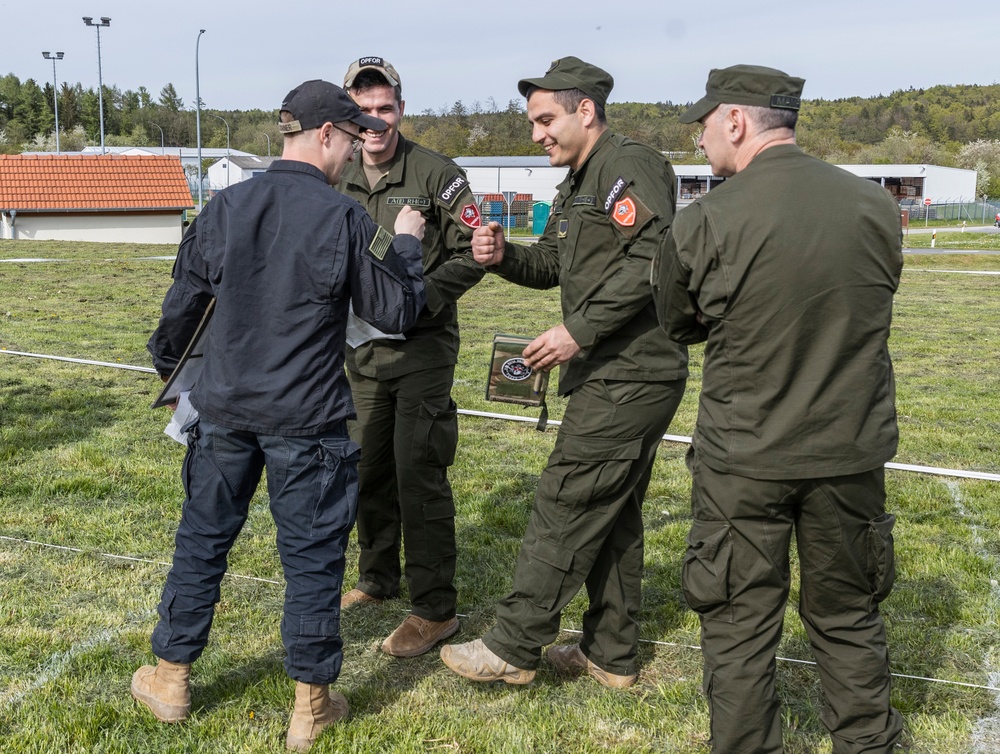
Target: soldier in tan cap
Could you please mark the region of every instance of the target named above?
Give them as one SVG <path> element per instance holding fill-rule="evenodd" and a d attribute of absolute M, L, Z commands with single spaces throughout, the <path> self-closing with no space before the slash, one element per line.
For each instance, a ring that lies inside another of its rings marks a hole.
<path fill-rule="evenodd" d="M 366 56 L 351 63 L 343 84 L 364 113 L 384 120 L 388 127 L 381 131 L 366 131 L 359 158 L 345 168 L 340 190 L 360 202 L 377 224 L 390 228 L 404 207 L 420 212 L 426 222 L 422 245 L 427 303 L 418 321 L 399 339 L 376 338 L 350 344 L 346 364 L 359 419 L 352 424 L 352 436 L 363 448 L 359 466 L 360 482 L 357 527 L 360 548 L 358 584 L 342 598 L 344 609 L 399 597 L 401 581 L 405 576 L 412 611 L 380 646 L 385 653 L 402 658 L 423 654 L 458 630 L 454 576 L 456 566 L 455 507 L 447 469 L 454 461 L 458 439 L 457 407 L 450 396 L 459 349 L 458 299 L 483 278 L 484 270 L 473 260 L 470 246 L 473 230 L 480 225 L 480 214 L 464 172 L 450 159 L 403 137 L 399 129 L 404 110 L 400 77 L 395 68 L 381 56 Z"/>
<path fill-rule="evenodd" d="M 546 371 L 561 365 L 558 393 L 570 396 L 549 463 L 542 473 L 513 579 L 513 590 L 497 605 L 495 626 L 480 640 L 441 648 L 442 660 L 455 672 L 472 680 L 524 684 L 534 679 L 543 647 L 558 637 L 561 611 L 585 584 L 590 600 L 579 643 L 550 647 L 545 656 L 562 673 L 586 673 L 607 687 L 622 688 L 635 683 L 643 561 L 642 505 L 657 448 L 682 397 L 687 375 L 687 350 L 662 338 L 651 296 L 648 265 L 673 217 L 677 185 L 671 165 L 659 152 L 609 131 L 604 110 L 614 80 L 606 71 L 572 56 L 555 61 L 543 77 L 519 81 L 533 128 L 533 140 L 545 149 L 552 165 L 571 169 L 559 189 L 547 227 L 538 242 L 528 247 L 505 242 L 499 223 L 475 231 L 472 245 L 476 259 L 503 278 L 534 288 L 560 287 L 563 320 L 535 339 L 523 352 L 529 366 Z"/>
<path fill-rule="evenodd" d="M 890 703 L 890 678 L 885 629 L 877 604 L 888 595 L 894 581 L 893 516 L 885 511 L 884 463 L 894 457 L 897 441 L 893 372 L 887 347 L 893 299 L 902 266 L 900 216 L 896 203 L 882 187 L 805 154 L 794 142 L 803 81 L 771 68 L 741 65 L 710 72 L 705 96 L 680 117 L 704 125 L 700 140 L 715 174 L 730 178 L 679 213 L 653 266 L 654 295 L 661 323 L 670 339 L 683 344 L 706 342 L 698 419 L 688 460 L 693 479 L 692 522 L 681 579 L 687 603 L 701 616 L 705 692 L 710 700 L 712 752 L 769 754 L 782 751 L 781 713 L 774 680 L 775 662 L 790 585 L 789 545 L 794 531 L 801 579 L 799 610 L 817 661 L 827 705 L 821 717 L 831 734 L 835 754 L 888 753 L 900 738 L 903 719 Z"/>

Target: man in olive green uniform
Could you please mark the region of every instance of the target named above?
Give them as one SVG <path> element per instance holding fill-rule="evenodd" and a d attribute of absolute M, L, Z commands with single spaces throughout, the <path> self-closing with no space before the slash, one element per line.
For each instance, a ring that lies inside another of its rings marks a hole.
<path fill-rule="evenodd" d="M 472 258 L 470 246 L 472 230 L 480 225 L 480 214 L 464 173 L 453 161 L 405 139 L 398 131 L 404 109 L 398 72 L 381 57 L 365 57 L 351 64 L 343 84 L 364 113 L 378 112 L 389 128 L 381 132 L 366 132 L 361 159 L 352 162 L 341 178 L 341 190 L 361 203 L 378 225 L 390 227 L 403 206 L 419 210 L 426 220 L 423 250 L 427 305 L 417 324 L 400 339 L 374 338 L 348 349 L 346 362 L 358 417 L 351 434 L 361 446 L 357 527 L 360 549 L 358 585 L 343 598 L 343 607 L 399 596 L 401 536 L 412 612 L 381 646 L 387 654 L 403 657 L 418 656 L 457 631 L 455 576 L 455 507 L 446 471 L 454 460 L 458 437 L 457 410 L 450 394 L 459 348 L 457 299 L 483 278 L 484 271 Z"/>
<path fill-rule="evenodd" d="M 442 659 L 453 671 L 473 680 L 527 683 L 534 678 L 542 647 L 557 638 L 561 611 L 584 584 L 590 599 L 580 644 L 551 647 L 546 656 L 560 671 L 588 673 L 606 686 L 618 688 L 635 683 L 643 551 L 642 505 L 657 447 L 681 399 L 687 374 L 687 350 L 666 340 L 658 327 L 649 281 L 649 262 L 673 217 L 676 193 L 675 174 L 662 154 L 609 131 L 603 111 L 614 80 L 603 70 L 573 57 L 556 60 L 544 77 L 519 81 L 519 91 L 526 96 L 534 141 L 546 149 L 552 165 L 569 167 L 542 238 L 530 247 L 506 243 L 498 224 L 474 232 L 474 257 L 499 275 L 518 284 L 543 289 L 560 285 L 563 321 L 534 340 L 523 352 L 530 367 L 547 371 L 562 364 L 559 392 L 570 396 L 553 452 L 541 477 L 513 580 L 513 591 L 497 605 L 496 624 L 481 640 L 441 648 Z"/>
<path fill-rule="evenodd" d="M 715 174 L 729 179 L 678 215 L 653 269 L 657 311 L 667 336 L 680 343 L 706 342 L 698 421 L 688 461 L 693 479 L 692 524 L 681 578 L 686 600 L 701 618 L 705 692 L 710 704 L 712 752 L 782 752 L 781 714 L 774 683 L 775 660 L 789 589 L 789 545 L 794 530 L 800 563 L 800 614 L 816 657 L 827 705 L 821 718 L 832 734 L 834 753 L 890 752 L 901 734 L 902 719 L 890 703 L 890 678 L 884 625 L 877 606 L 894 583 L 893 516 L 885 512 L 884 463 L 893 457 L 898 441 L 892 367 L 887 347 L 893 298 L 902 268 L 900 216 L 895 200 L 881 187 L 807 155 L 794 142 L 803 81 L 773 69 L 742 65 L 710 72 L 706 96 L 681 116 L 682 122 L 702 122 L 701 143 Z"/>

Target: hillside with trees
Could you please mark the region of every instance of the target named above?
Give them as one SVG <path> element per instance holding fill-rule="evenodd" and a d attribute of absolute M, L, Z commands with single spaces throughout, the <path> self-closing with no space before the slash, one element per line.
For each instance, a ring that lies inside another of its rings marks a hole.
<path fill-rule="evenodd" d="M 979 170 L 978 192 L 1000 197 L 1000 84 L 947 86 L 902 90 L 878 97 L 804 100 L 797 139 L 808 152 L 835 163 L 928 163 Z M 405 116 L 402 133 L 448 156 L 540 155 L 540 150 L 531 142 L 522 99 L 500 105 L 492 98 L 484 103 L 456 102 L 450 107 Z M 114 86 L 104 86 L 105 143 L 109 145 L 170 146 L 193 146 L 196 142 L 194 105 L 181 99 L 170 82 L 155 96 L 144 87 L 123 92 Z M 55 150 L 53 86 L 8 74 L 0 78 L 0 153 Z M 661 103 L 611 103 L 607 115 L 613 129 L 670 154 L 681 163 L 705 162 L 694 146 L 699 126 L 680 124 L 678 117 L 685 104 Z M 274 153 L 280 151 L 281 139 L 274 110 L 221 111 L 202 105 L 202 146 L 225 147 L 229 123 L 231 148 L 264 155 L 269 140 Z M 61 149 L 68 152 L 99 143 L 99 104 L 96 90 L 64 82 L 58 92 Z"/>

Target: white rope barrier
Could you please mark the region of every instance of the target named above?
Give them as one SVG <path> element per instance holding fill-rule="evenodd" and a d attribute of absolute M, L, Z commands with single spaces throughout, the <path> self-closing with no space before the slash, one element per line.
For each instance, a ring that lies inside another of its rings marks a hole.
<path fill-rule="evenodd" d="M 80 554 L 94 554 L 105 558 L 168 567 L 169 563 L 141 558 L 105 553 L 93 553 L 85 549 L 52 544 L 0 535 L 0 541 L 3 541 Z M 1000 687 L 943 679 L 896 673 L 891 673 L 893 677 L 989 691 L 1000 692 Z M 640 643 L 659 646 L 701 651 L 701 646 L 639 638 Z M 275 580 L 226 572 L 226 577 L 235 579 L 252 581 L 282 586 L 283 582 Z M 817 666 L 815 661 L 777 656 L 778 661 L 810 666 Z M 560 628 L 563 633 L 582 635 L 582 630 L 569 628 Z M 468 615 L 458 613 L 459 617 L 468 617 Z"/>
<path fill-rule="evenodd" d="M 990 481 L 1000 481 L 1000 474 L 993 473 L 889 462 L 884 467 L 889 469 L 933 475 Z M 113 368 L 148 373 L 156 373 L 155 369 L 130 365 L 50 355 L 38 354 L 0 349 L 1 354 L 53 360 L 78 364 Z M 458 413 L 462 415 L 526 423 L 537 424 L 537 418 L 464 409 L 458 409 Z M 673 442 L 690 444 L 693 439 L 689 436 L 666 434 L 662 438 L 669 442 Z M 561 426 L 560 420 L 548 420 L 547 424 L 553 426 Z"/>
<path fill-rule="evenodd" d="M 0 353 L 11 355 L 60 361 L 78 364 L 107 367 L 125 370 L 142 372 L 155 374 L 157 370 L 147 367 L 142 367 L 117 363 L 106 362 L 59 356 L 13 351 L 6 349 L 0 349 Z"/>

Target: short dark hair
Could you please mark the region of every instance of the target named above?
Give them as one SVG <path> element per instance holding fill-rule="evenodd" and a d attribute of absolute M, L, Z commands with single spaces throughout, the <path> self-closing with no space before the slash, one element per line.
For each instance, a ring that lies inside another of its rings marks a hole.
<path fill-rule="evenodd" d="M 380 72 L 372 69 L 366 69 L 359 72 L 355 77 L 348 89 L 349 92 L 361 93 L 369 89 L 390 86 L 389 82 L 386 79 Z M 397 103 L 402 101 L 400 84 L 392 87 Z"/>
<path fill-rule="evenodd" d="M 575 113 L 583 99 L 589 99 L 594 105 L 596 118 L 599 124 L 606 125 L 607 123 L 605 108 L 595 101 L 593 97 L 578 89 L 567 89 L 553 90 L 554 100 L 569 114 Z M 529 99 L 534 92 L 539 90 L 540 87 L 533 85 L 528 88 L 525 98 Z"/>

